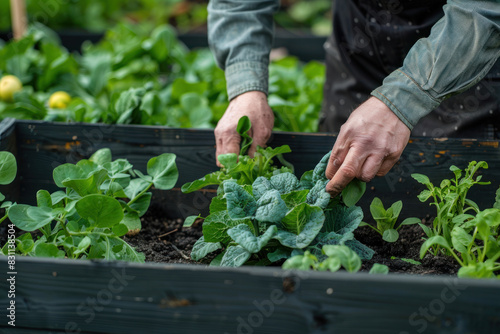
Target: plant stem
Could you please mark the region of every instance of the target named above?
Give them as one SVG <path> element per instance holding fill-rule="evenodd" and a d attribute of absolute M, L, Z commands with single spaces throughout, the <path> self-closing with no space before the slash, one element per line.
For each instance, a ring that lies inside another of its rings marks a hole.
<path fill-rule="evenodd" d="M 129 207 L 132 204 L 139 198 L 148 190 L 150 189 L 153 184 L 153 182 L 151 182 L 148 187 L 147 187 L 137 195 L 131 200 L 127 203 Z M 124 210 L 125 212 L 125 207 Z"/>

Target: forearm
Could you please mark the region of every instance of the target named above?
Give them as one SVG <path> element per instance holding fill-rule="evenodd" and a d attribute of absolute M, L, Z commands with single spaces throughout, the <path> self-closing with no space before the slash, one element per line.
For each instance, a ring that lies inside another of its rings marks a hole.
<path fill-rule="evenodd" d="M 424 116 L 434 109 L 445 99 L 466 90 L 482 79 L 496 62 L 500 55 L 500 2 L 492 0 L 488 1 L 466 0 L 450 0 L 444 8 L 445 16 L 434 25 L 428 38 L 420 39 L 409 52 L 405 59 L 403 66 L 389 75 L 384 81 L 382 86 L 373 91 L 372 95 L 380 99 L 411 129 Z"/>
<path fill-rule="evenodd" d="M 211 0 L 208 7 L 208 36 L 209 44 L 219 66 L 225 70 L 229 99 L 248 91 L 258 90 L 267 94 L 268 88 L 268 75 L 269 55 L 273 41 L 273 15 L 279 6 L 279 0 L 260 0 L 256 1 L 244 0 Z"/>

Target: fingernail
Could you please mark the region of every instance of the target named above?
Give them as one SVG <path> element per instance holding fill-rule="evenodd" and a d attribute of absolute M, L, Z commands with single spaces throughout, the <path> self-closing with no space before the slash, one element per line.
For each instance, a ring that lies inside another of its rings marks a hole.
<path fill-rule="evenodd" d="M 336 167 L 340 167 L 341 164 L 339 160 L 337 159 L 336 158 L 333 162 L 333 165 Z"/>

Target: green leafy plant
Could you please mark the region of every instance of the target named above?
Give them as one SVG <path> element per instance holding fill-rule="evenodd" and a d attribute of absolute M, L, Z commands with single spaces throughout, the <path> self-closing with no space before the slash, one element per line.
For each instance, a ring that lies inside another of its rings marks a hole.
<path fill-rule="evenodd" d="M 416 224 L 421 222 L 421 220 L 417 218 L 407 218 L 400 223 L 398 227 L 394 228 L 403 206 L 402 201 L 398 201 L 394 203 L 386 210 L 383 205 L 382 201 L 378 197 L 374 197 L 370 206 L 370 211 L 372 216 L 376 223 L 376 227 L 364 222 L 362 222 L 359 226 L 368 226 L 380 234 L 385 241 L 390 242 L 394 242 L 398 240 L 399 236 L 398 230 L 403 226 Z"/>
<path fill-rule="evenodd" d="M 362 219 L 362 210 L 358 207 L 352 206 L 348 207 L 337 198 L 332 200 L 324 188 L 328 181 L 324 175 L 329 156 L 328 153 L 313 170 L 305 173 L 300 180 L 292 173 L 281 170 L 254 178 L 237 174 L 216 174 L 225 175 L 226 179 L 215 178 L 220 184 L 217 197 L 213 198 L 210 207 L 210 214 L 203 221 L 203 236 L 195 243 L 191 255 L 194 260 L 200 260 L 208 254 L 220 249 L 223 251 L 212 261 L 212 265 L 231 266 L 240 266 L 244 264 L 253 264 L 266 265 L 308 251 L 315 254 L 325 245 L 345 244 L 356 251 L 364 259 L 370 259 L 374 251 L 354 239 L 352 231 L 357 228 Z M 351 200 L 360 197 L 359 191 L 365 189 L 360 186 L 350 186 L 341 196 Z M 240 156 L 240 161 L 231 160 L 231 168 L 243 170 L 255 167 L 254 163 L 250 164 Z M 191 183 L 182 187 L 184 191 L 195 189 Z M 188 224 L 193 221 L 192 217 L 187 220 Z M 200 185 L 208 184 L 206 179 Z"/>
<path fill-rule="evenodd" d="M 458 277 L 481 278 L 491 278 L 500 277 L 494 273 L 500 271 L 500 209 L 495 208 L 491 208 L 479 212 L 475 217 L 467 214 L 462 214 L 454 218 L 454 226 L 451 232 L 451 243 L 440 235 L 433 236 L 424 242 L 420 251 L 420 257 L 423 258 L 428 250 L 433 246 L 440 246 L 447 250 L 461 266 L 458 273 Z"/>
<path fill-rule="evenodd" d="M 472 160 L 464 171 L 453 165 L 449 168 L 454 174 L 454 178 L 442 180 L 439 186 L 434 185 L 427 176 L 420 174 L 411 174 L 414 179 L 428 188 L 420 193 L 418 197 L 421 202 L 425 202 L 431 199 L 430 205 L 435 205 L 437 214 L 433 221 L 432 229 L 421 223 L 420 224 L 428 239 L 434 236 L 442 236 L 446 241 L 448 245 L 452 244 L 452 237 L 451 233 L 455 225 L 456 217 L 464 214 L 479 213 L 479 208 L 477 204 L 466 197 L 469 190 L 474 184 L 485 185 L 490 184 L 490 182 L 481 182 L 482 175 L 475 176 L 480 168 L 487 169 L 489 165 L 484 161 L 477 162 Z M 439 244 L 433 244 L 433 253 L 437 254 L 440 248 L 442 249 Z"/>
<path fill-rule="evenodd" d="M 314 255 L 308 251 L 301 255 L 296 255 L 289 258 L 283 263 L 282 268 L 286 270 L 292 269 L 307 270 L 327 271 L 335 272 L 342 268 L 349 272 L 354 273 L 360 271 L 362 264 L 362 260 L 356 252 L 344 245 L 326 245 L 322 247 L 323 260 L 321 261 Z M 370 273 L 388 274 L 389 270 L 387 266 L 375 263 L 371 268 Z"/>
<path fill-rule="evenodd" d="M 13 182 L 16 176 L 17 172 L 17 163 L 15 157 L 11 152 L 5 151 L 0 151 L 0 185 L 7 185 Z M 3 202 L 0 206 L 0 209 L 4 209 L 7 210 L 13 203 L 9 201 L 4 201 L 6 196 L 0 193 L 0 202 Z M 0 223 L 3 222 L 7 217 L 6 212 L 5 215 L 0 218 Z"/>
<path fill-rule="evenodd" d="M 112 160 L 110 149 L 100 149 L 88 159 L 84 159 L 75 164 L 68 163 L 56 167 L 53 172 L 53 179 L 57 186 L 64 189 L 51 193 L 45 190 L 39 190 L 36 195 L 37 205 L 14 204 L 8 210 L 7 214 L 10 221 L 18 228 L 26 232 L 16 239 L 17 244 L 16 251 L 22 255 L 56 257 L 120 260 L 144 262 L 144 255 L 137 252 L 120 237 L 130 232 L 135 233 L 141 229 L 140 217 L 145 214 L 150 204 L 152 193 L 148 191 L 153 185 L 156 189 L 168 190 L 174 186 L 178 178 L 178 172 L 175 162 L 175 155 L 167 153 L 151 158 L 147 164 L 147 175 L 136 169 L 125 159 Z M 40 232 L 32 235 L 33 230 Z"/>

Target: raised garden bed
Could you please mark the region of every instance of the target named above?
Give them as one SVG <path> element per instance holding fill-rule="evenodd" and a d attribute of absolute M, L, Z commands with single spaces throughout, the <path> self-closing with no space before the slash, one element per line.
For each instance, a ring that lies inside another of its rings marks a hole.
<path fill-rule="evenodd" d="M 138 333 L 142 332 L 223 333 L 274 333 L 279 332 L 306 333 L 495 333 L 500 325 L 500 281 L 459 279 L 450 276 L 382 275 L 285 271 L 279 268 L 216 268 L 199 265 L 153 263 L 133 264 L 121 262 L 62 260 L 18 257 L 15 265 L 16 327 L 11 327 L 5 319 L 0 325 L 2 333 Z M 7 119 L 0 124 L 0 149 L 14 152 L 18 162 L 18 177 L 14 183 L 0 190 L 7 198 L 23 203 L 34 203 L 36 189 L 56 190 L 51 181 L 51 170 L 61 163 L 74 162 L 88 157 L 99 148 L 110 147 L 115 158 L 126 157 L 137 169 L 144 169 L 148 158 L 167 152 L 176 154 L 180 175 L 177 185 L 172 191 L 153 191 L 153 205 L 169 219 L 176 219 L 207 211 L 212 192 L 207 190 L 185 195 L 179 191 L 179 186 L 215 170 L 213 130 L 169 129 L 158 127 L 73 124 L 61 124 Z M 390 203 L 400 199 L 404 201 L 402 217 L 432 215 L 433 208 L 415 199 L 422 187 L 409 176 L 415 172 L 426 173 L 434 182 L 448 176 L 450 164 L 463 166 L 473 159 L 489 162 L 487 178 L 492 184 L 470 192 L 480 206 L 492 205 L 491 197 L 500 182 L 500 157 L 497 141 L 413 138 L 399 163 L 386 177 L 372 181 L 360 204 L 366 215 L 369 204 L 375 195 Z M 295 167 L 298 174 L 310 169 L 331 147 L 335 138 L 325 134 L 274 133 L 271 146 L 289 144 L 293 152 L 286 157 Z M 6 310 L 11 300 L 5 292 L 0 298 L 0 306 Z M 9 283 L 4 279 L 0 285 L 3 291 L 9 291 Z M 6 258 L 1 258 L 5 272 L 9 271 Z"/>

